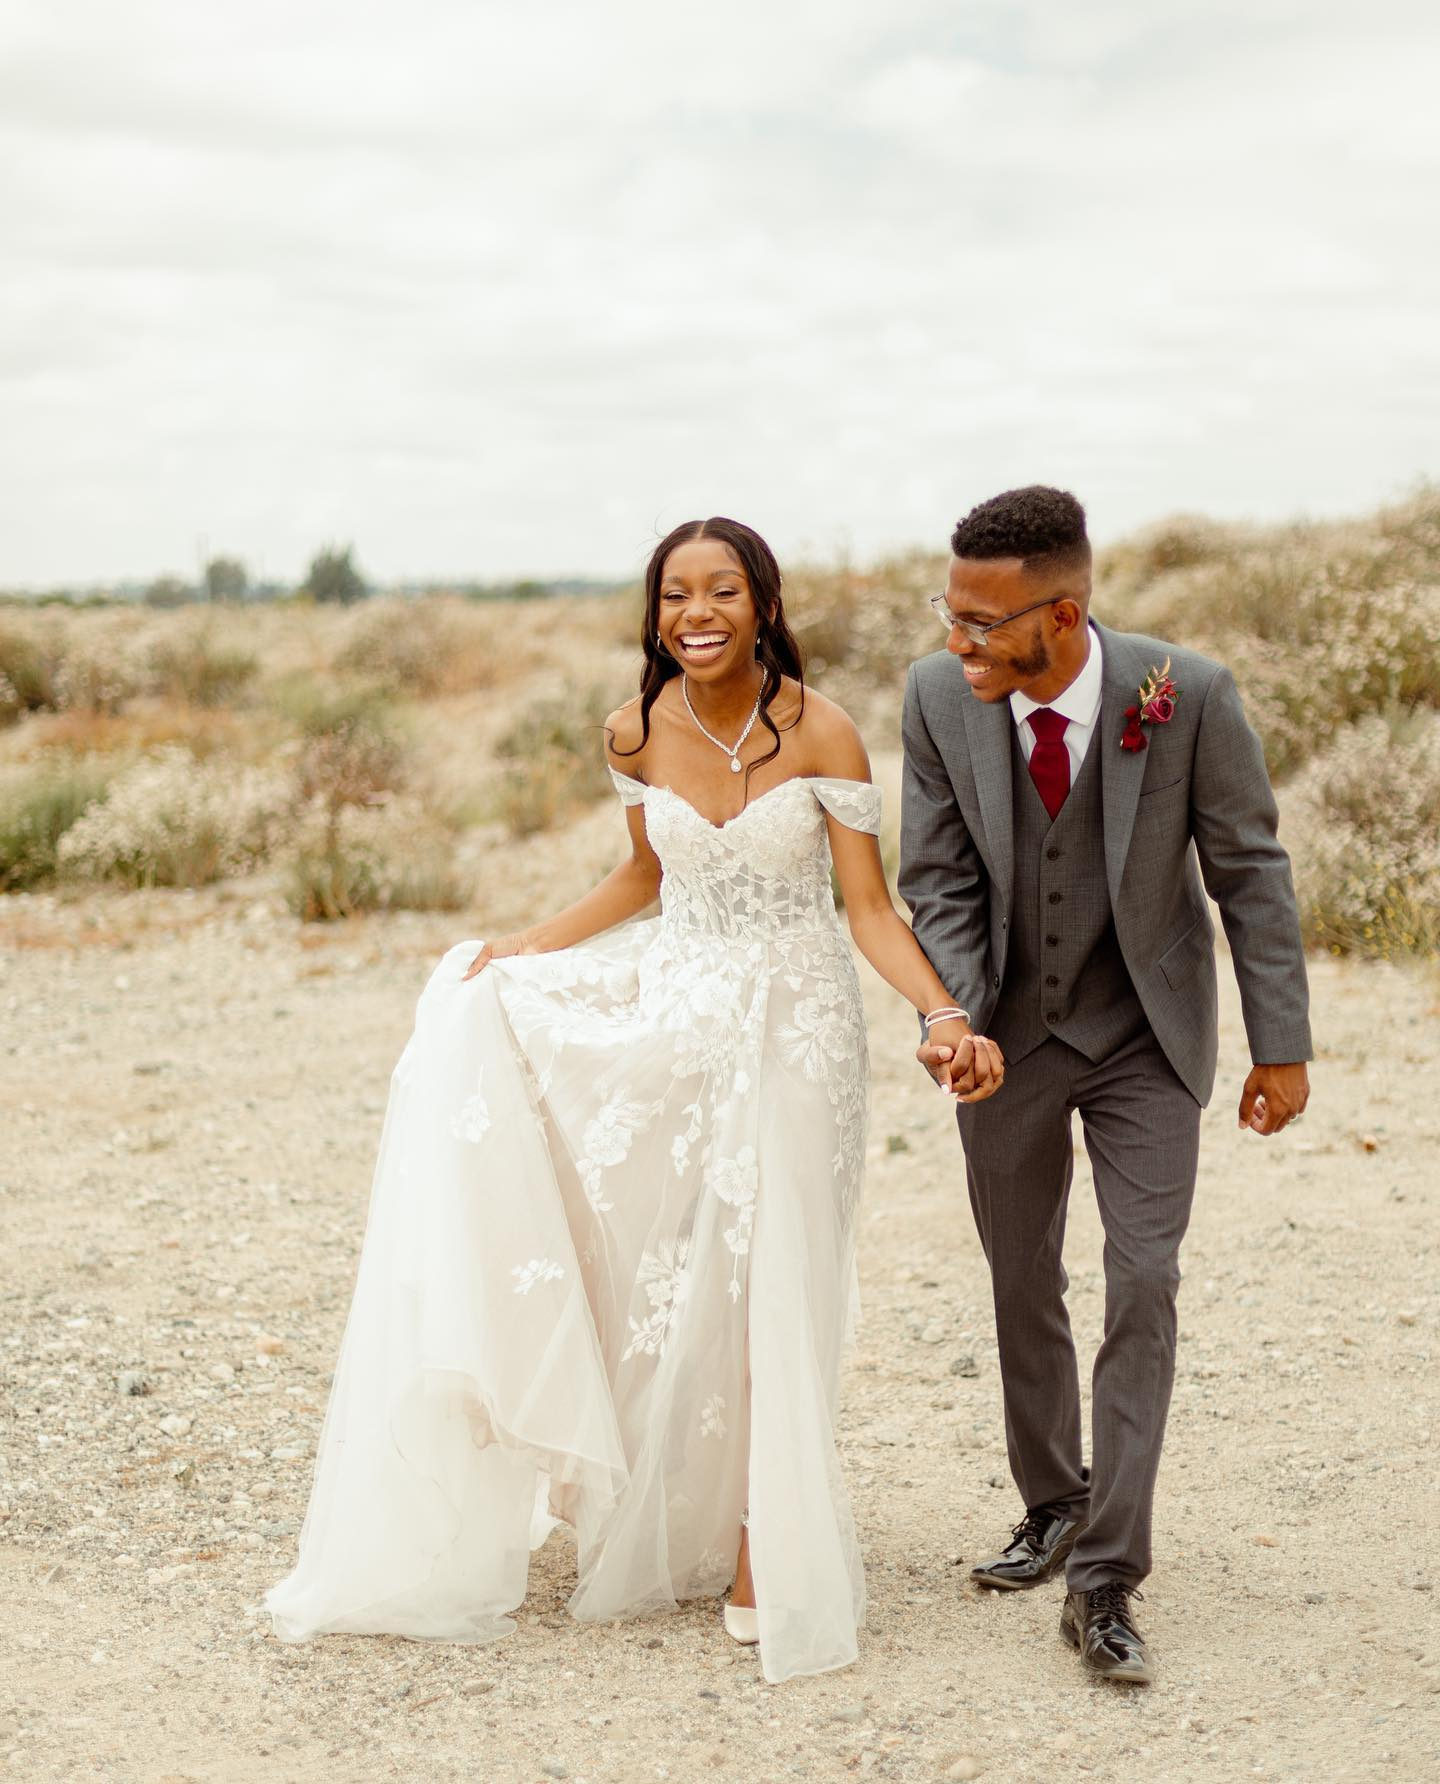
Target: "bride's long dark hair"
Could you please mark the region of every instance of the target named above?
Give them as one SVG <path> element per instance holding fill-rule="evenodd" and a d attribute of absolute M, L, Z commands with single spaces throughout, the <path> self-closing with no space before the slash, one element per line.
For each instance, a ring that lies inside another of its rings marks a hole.
<path fill-rule="evenodd" d="M 648 742 L 651 710 L 665 683 L 683 673 L 681 664 L 658 644 L 658 624 L 661 586 L 667 558 L 676 547 L 699 539 L 715 539 L 733 553 L 746 573 L 758 620 L 756 660 L 766 672 L 759 719 L 774 739 L 771 751 L 746 768 L 746 786 L 752 770 L 775 758 L 781 747 L 780 733 L 768 711 L 787 676 L 799 683 L 802 715 L 804 707 L 804 680 L 801 650 L 784 616 L 781 571 L 772 550 L 755 530 L 733 519 L 718 516 L 681 523 L 661 540 L 650 557 L 644 575 L 645 601 L 641 642 L 645 660 L 640 689 L 642 737 L 633 750 L 613 752 L 618 755 L 636 755 Z"/>

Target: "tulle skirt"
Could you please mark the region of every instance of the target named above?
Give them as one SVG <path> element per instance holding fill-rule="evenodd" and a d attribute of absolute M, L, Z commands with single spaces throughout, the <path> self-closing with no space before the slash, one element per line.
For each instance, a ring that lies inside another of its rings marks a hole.
<path fill-rule="evenodd" d="M 505 958 L 463 984 L 477 941 L 446 954 L 420 999 L 414 1032 L 394 1073 L 358 1277 L 323 1430 L 296 1569 L 266 1599 L 276 1635 L 298 1641 L 326 1632 L 389 1632 L 415 1638 L 484 1643 L 508 1633 L 525 1592 L 530 1548 L 561 1518 L 574 1528 L 579 1566 L 572 1614 L 596 1620 L 671 1609 L 682 1599 L 724 1593 L 733 1571 L 742 1513 L 748 1509 L 764 1674 L 771 1682 L 852 1662 L 864 1611 L 863 1572 L 832 1433 L 839 1366 L 854 1307 L 853 1220 L 864 1119 L 863 1033 L 852 1036 L 860 1072 L 817 1059 L 803 1001 L 816 985 L 761 947 L 691 949 L 657 918 L 557 954 Z M 837 936 L 820 948 L 832 1021 L 860 1009 L 853 966 Z"/>

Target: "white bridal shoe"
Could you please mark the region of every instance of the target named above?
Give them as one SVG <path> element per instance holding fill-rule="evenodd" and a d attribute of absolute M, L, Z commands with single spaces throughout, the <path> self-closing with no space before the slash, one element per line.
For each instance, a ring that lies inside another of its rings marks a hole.
<path fill-rule="evenodd" d="M 754 1607 L 740 1607 L 726 1602 L 723 1613 L 726 1632 L 738 1643 L 745 1645 L 756 1645 L 759 1641 L 758 1610 Z"/>

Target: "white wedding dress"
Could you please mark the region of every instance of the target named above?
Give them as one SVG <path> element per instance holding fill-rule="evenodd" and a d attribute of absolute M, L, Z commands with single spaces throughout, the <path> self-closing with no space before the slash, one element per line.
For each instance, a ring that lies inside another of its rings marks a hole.
<path fill-rule="evenodd" d="M 764 1675 L 772 1682 L 853 1662 L 865 1604 L 862 1567 L 832 1435 L 840 1359 L 852 1312 L 854 1218 L 864 1151 L 868 1070 L 859 984 L 833 901 L 826 812 L 853 830 L 878 833 L 880 794 L 871 784 L 820 778 L 786 780 L 716 827 L 673 791 L 614 776 L 625 804 L 643 803 L 648 836 L 662 865 L 661 913 L 562 952 L 505 957 L 462 984 L 479 942 L 453 947 L 431 976 L 393 1080 L 356 1288 L 322 1436 L 297 1567 L 266 1599 L 276 1635 L 295 1641 L 324 1632 L 379 1632 L 474 1643 L 505 1635 L 525 1594 L 529 1549 L 560 1517 L 574 1526 L 579 1551 L 575 1616 L 595 1620 L 673 1608 L 678 1600 L 725 1591 L 747 1507 Z"/>

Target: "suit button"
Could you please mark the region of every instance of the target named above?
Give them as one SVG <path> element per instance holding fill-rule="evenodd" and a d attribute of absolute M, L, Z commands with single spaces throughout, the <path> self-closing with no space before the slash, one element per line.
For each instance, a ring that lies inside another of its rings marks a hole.
<path fill-rule="evenodd" d="M 1047 985 L 1053 987 L 1059 984 L 1058 976 L 1052 974 L 1047 976 L 1045 981 Z"/>
<path fill-rule="evenodd" d="M 1047 946 L 1059 946 L 1059 940 L 1058 936 L 1051 934 L 1046 936 L 1045 940 Z"/>
<path fill-rule="evenodd" d="M 1062 901 L 1062 894 L 1057 891 L 1051 891 L 1048 896 L 1048 902 L 1052 904 L 1057 904 Z"/>
<path fill-rule="evenodd" d="M 1059 859 L 1062 851 L 1057 847 L 1052 846 L 1046 849 L 1046 858 L 1052 861 Z"/>
<path fill-rule="evenodd" d="M 993 978 L 993 986 L 997 991 L 1000 987 L 1001 981 L 998 975 Z"/>
<path fill-rule="evenodd" d="M 1052 1024 L 1056 1023 L 1059 1019 L 1059 1012 L 1051 1010 L 1045 1013 L 1045 1019 L 1047 1023 Z"/>

